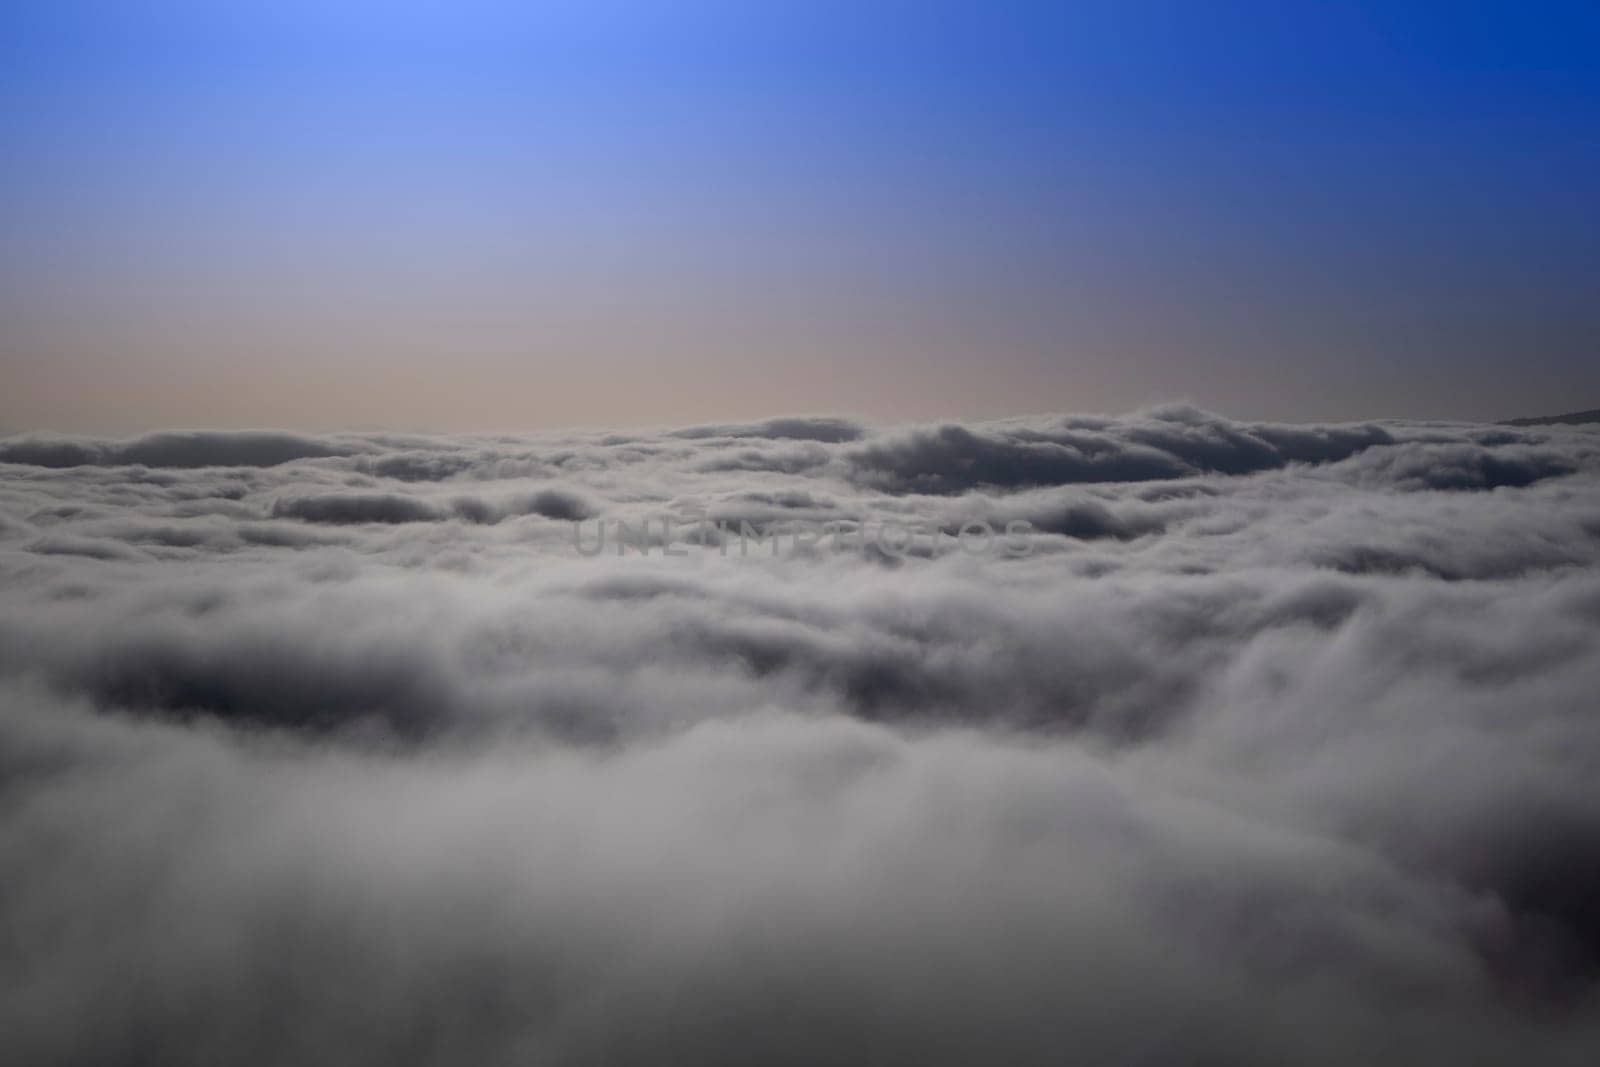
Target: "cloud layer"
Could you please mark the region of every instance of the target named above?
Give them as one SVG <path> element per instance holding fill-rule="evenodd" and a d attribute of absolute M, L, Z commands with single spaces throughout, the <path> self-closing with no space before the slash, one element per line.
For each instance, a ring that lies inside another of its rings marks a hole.
<path fill-rule="evenodd" d="M 18 1062 L 207 1064 L 850 1063 L 1585 1064 L 1600 1046 L 1600 438 L 1585 429 L 1398 422 L 1329 426 L 1259 425 L 1172 406 L 1131 415 L 880 428 L 829 417 L 646 432 L 460 436 L 167 433 L 131 440 L 0 438 L 0 1029 Z M 748 523 L 1032 524 L 1027 555 L 867 551 L 738 545 L 696 533 L 693 516 Z M 580 553 L 605 523 L 641 524 L 681 515 L 649 551 Z"/>

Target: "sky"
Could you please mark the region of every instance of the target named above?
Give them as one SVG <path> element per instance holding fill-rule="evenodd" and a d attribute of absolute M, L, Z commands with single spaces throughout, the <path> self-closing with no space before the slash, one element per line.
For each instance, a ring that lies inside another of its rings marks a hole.
<path fill-rule="evenodd" d="M 1487 419 L 1600 407 L 1600 7 L 1576 3 L 1003 3 L 303 2 L 22 2 L 0 13 L 0 430 L 129 433 L 161 427 L 501 429 L 689 422 L 829 411 L 877 420 L 976 418 L 1053 411 L 1119 412 L 1177 399 L 1240 417 L 1303 420 L 1400 416 Z"/>

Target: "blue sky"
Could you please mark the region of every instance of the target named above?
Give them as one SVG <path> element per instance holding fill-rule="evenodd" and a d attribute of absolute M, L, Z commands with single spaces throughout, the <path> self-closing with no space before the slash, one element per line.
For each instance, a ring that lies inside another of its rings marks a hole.
<path fill-rule="evenodd" d="M 1237 415 L 1316 419 L 1397 414 L 1496 418 L 1600 403 L 1600 7 L 1580 4 L 1086 3 L 1082 4 L 463 3 L 9 3 L 0 14 L 0 372 L 12 383 L 0 405 L 0 427 L 121 430 L 172 424 L 386 425 L 497 428 L 565 423 L 666 422 L 820 409 L 894 418 L 1122 408 L 1182 397 Z"/>

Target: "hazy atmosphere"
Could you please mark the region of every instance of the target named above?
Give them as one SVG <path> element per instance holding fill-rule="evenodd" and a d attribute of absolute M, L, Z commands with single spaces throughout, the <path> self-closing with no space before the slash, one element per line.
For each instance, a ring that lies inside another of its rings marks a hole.
<path fill-rule="evenodd" d="M 1600 394 L 1600 69 L 1593 4 L 1064 2 L 1028 3 L 388 2 L 86 3 L 10 3 L 0 15 L 0 429 L 123 433 L 176 426 L 497 430 L 679 423 L 827 410 L 890 420 L 1128 409 L 1179 399 L 1246 417 L 1305 420 L 1403 416 L 1497 419 L 1567 410 Z"/>
<path fill-rule="evenodd" d="M 503 1067 L 1170 1064 L 1224 1067 L 1593 1067 L 1600 1052 L 1600 22 L 1592 4 L 1214 3 L 228 2 L 12 3 L 0 11 L 0 1050 L 5 1067 Z"/>

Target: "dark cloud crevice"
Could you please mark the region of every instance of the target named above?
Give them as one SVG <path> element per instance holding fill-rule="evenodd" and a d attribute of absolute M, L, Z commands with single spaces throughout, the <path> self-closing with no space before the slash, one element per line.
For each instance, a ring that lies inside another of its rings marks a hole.
<path fill-rule="evenodd" d="M 954 424 L 906 432 L 869 443 L 847 455 L 853 478 L 862 485 L 894 492 L 957 493 L 976 488 L 1021 489 L 1070 484 L 1168 480 L 1204 473 L 1239 475 L 1280 468 L 1292 463 L 1329 463 L 1343 460 L 1366 449 L 1394 442 L 1390 432 L 1380 426 L 1308 427 L 1239 424 L 1187 407 L 1168 407 L 1126 420 L 1085 424 L 1068 419 L 1053 427 L 997 425 L 976 430 Z"/>
<path fill-rule="evenodd" d="M 326 440 L 273 431 L 176 431 L 151 434 L 127 441 L 31 436 L 0 439 L 0 463 L 14 463 L 52 468 L 137 465 L 155 468 L 189 469 L 211 467 L 272 467 L 299 460 L 351 455 L 363 449 L 357 444 L 340 444 Z"/>

